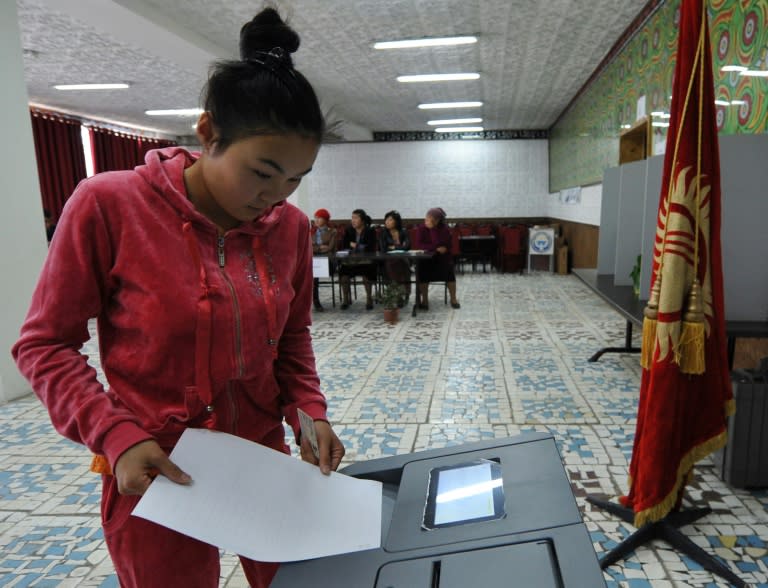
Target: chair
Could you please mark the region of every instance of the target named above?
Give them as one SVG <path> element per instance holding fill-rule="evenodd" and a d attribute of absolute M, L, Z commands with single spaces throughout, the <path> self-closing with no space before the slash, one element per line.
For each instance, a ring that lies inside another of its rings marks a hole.
<path fill-rule="evenodd" d="M 483 265 L 483 272 L 486 272 L 486 264 L 492 265 L 497 253 L 497 249 L 498 238 L 495 230 L 495 226 L 491 224 L 486 223 L 477 225 L 475 232 L 477 237 L 483 237 L 477 239 L 474 244 L 473 254 L 473 271 L 475 271 L 477 261 L 481 261 Z"/>
<path fill-rule="evenodd" d="M 336 303 L 336 285 L 335 281 L 336 265 L 335 261 L 328 259 L 329 269 L 329 277 L 325 278 L 314 278 L 318 280 L 318 288 L 321 288 L 330 286 L 331 290 L 332 298 L 332 307 L 336 308 L 335 307 Z M 315 256 L 320 257 L 321 255 Z"/>
<path fill-rule="evenodd" d="M 460 263 L 461 249 L 460 238 L 460 233 L 457 227 L 453 227 L 451 230 L 451 254 L 453 257 L 455 266 L 458 266 Z"/>
<path fill-rule="evenodd" d="M 328 257 L 328 254 L 323 253 L 312 256 L 316 258 L 321 257 L 329 259 L 328 260 L 329 277 L 316 278 L 318 288 L 329 287 L 330 285 L 332 297 L 332 305 L 335 309 L 336 297 L 336 282 L 335 278 L 336 268 L 336 262 L 332 259 Z M 337 246 L 334 250 L 338 248 L 339 238 L 339 234 L 340 232 L 336 225 L 329 225 L 331 229 L 336 231 Z"/>
<path fill-rule="evenodd" d="M 522 274 L 525 266 L 525 250 L 524 243 L 526 232 L 526 228 L 520 225 L 509 227 L 505 226 L 499 227 L 499 246 L 497 250 L 497 255 L 498 259 L 497 264 L 500 272 L 509 272 L 518 270 Z"/>
<path fill-rule="evenodd" d="M 457 225 L 459 249 L 458 262 L 461 268 L 461 273 L 464 274 L 464 263 L 472 263 L 472 271 L 477 270 L 477 261 L 483 261 L 483 271 L 485 271 L 485 262 L 483 258 L 483 253 L 481 241 L 473 239 L 464 239 L 464 237 L 472 237 L 476 235 L 476 229 L 474 225 Z"/>
<path fill-rule="evenodd" d="M 411 248 L 415 248 L 415 244 L 417 239 L 418 231 L 418 227 L 414 225 L 414 226 L 409 227 L 407 230 L 411 247 Z"/>

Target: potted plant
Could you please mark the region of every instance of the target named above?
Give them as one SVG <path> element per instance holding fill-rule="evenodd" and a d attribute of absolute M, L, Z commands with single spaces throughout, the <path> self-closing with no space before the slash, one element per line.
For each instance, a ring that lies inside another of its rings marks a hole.
<path fill-rule="evenodd" d="M 381 294 L 381 302 L 383 306 L 385 320 L 391 324 L 397 324 L 399 316 L 399 303 L 404 299 L 405 291 L 402 285 L 396 282 L 390 282 L 385 285 Z"/>
<path fill-rule="evenodd" d="M 639 296 L 640 292 L 640 284 L 641 262 L 641 255 L 638 255 L 634 266 L 630 274 L 633 284 L 633 289 L 635 296 Z"/>

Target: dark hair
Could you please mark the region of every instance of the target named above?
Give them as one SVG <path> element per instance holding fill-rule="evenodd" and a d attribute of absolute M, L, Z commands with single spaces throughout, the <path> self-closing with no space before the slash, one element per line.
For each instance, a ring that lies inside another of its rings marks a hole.
<path fill-rule="evenodd" d="M 390 217 L 394 219 L 396 228 L 398 231 L 402 231 L 402 218 L 398 211 L 392 210 L 385 214 L 384 220 Z"/>
<path fill-rule="evenodd" d="M 203 108 L 209 113 L 218 136 L 215 150 L 223 150 L 236 141 L 253 135 L 279 133 L 293 133 L 322 142 L 326 127 L 316 94 L 308 80 L 293 67 L 291 55 L 300 45 L 299 35 L 285 23 L 274 8 L 265 8 L 241 28 L 240 35 L 240 61 L 221 61 L 214 64 L 202 93 Z"/>
<path fill-rule="evenodd" d="M 370 226 L 372 221 L 371 217 L 367 215 L 365 211 L 362 209 L 355 209 L 351 214 L 359 216 L 363 221 L 365 226 Z"/>

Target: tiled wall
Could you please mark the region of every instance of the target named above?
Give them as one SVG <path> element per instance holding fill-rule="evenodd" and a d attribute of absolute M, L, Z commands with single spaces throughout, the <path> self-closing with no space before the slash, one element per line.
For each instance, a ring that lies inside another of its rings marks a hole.
<path fill-rule="evenodd" d="M 667 0 L 551 129 L 551 156 L 550 187 L 552 191 L 601 181 L 604 169 L 618 164 L 618 138 L 622 124 L 632 124 L 636 118 L 638 97 L 646 97 L 646 112 L 663 111 L 668 113 L 677 44 L 677 28 L 680 0 Z M 717 121 L 720 134 L 768 133 L 768 79 L 740 76 L 719 71 L 723 65 L 742 65 L 754 69 L 768 69 L 768 2 L 764 0 L 708 0 L 710 32 L 716 99 L 723 101 L 741 100 L 742 104 L 718 105 Z M 665 131 L 656 128 L 654 143 L 664 140 Z"/>
<path fill-rule="evenodd" d="M 421 218 L 429 207 L 440 206 L 445 209 L 450 218 L 511 217 L 543 216 L 546 209 L 548 174 L 548 148 L 546 140 L 465 140 L 461 141 L 426 141 L 329 144 L 321 149 L 313 170 L 295 196 L 291 200 L 309 214 L 319 207 L 328 208 L 333 218 L 348 218 L 354 208 L 363 208 L 372 218 L 381 218 L 389 209 L 397 209 L 405 218 Z"/>

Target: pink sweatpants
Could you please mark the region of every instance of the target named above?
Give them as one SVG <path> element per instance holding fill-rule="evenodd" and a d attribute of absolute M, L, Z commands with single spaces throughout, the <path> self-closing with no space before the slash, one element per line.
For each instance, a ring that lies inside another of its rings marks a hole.
<path fill-rule="evenodd" d="M 101 512 L 105 540 L 122 588 L 215 588 L 219 586 L 220 560 L 218 548 L 212 546 L 130 514 L 140 497 L 118 495 L 117 482 L 113 476 L 103 476 Z M 240 560 L 251 588 L 267 588 L 277 571 L 279 564 L 258 562 L 241 557 Z"/>

